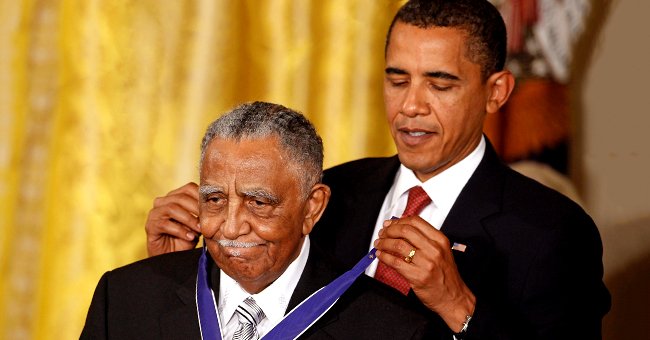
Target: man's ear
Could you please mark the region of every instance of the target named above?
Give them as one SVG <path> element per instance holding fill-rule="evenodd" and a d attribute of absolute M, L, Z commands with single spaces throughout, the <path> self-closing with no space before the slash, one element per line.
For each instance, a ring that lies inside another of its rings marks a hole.
<path fill-rule="evenodd" d="M 320 219 L 329 201 L 331 190 L 326 184 L 318 183 L 312 187 L 305 206 L 305 216 L 303 224 L 303 235 L 309 234 L 318 220 Z"/>
<path fill-rule="evenodd" d="M 488 89 L 488 99 L 486 105 L 486 112 L 489 114 L 497 112 L 506 102 L 514 88 L 515 84 L 514 77 L 510 71 L 504 70 L 493 74 L 487 79 Z"/>

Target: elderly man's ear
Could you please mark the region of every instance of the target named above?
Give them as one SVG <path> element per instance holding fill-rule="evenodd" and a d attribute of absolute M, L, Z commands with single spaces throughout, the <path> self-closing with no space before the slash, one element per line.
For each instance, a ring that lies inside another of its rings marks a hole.
<path fill-rule="evenodd" d="M 305 218 L 303 224 L 303 235 L 309 234 L 318 220 L 320 219 L 328 203 L 331 194 L 331 190 L 327 185 L 319 183 L 313 186 L 305 204 Z"/>

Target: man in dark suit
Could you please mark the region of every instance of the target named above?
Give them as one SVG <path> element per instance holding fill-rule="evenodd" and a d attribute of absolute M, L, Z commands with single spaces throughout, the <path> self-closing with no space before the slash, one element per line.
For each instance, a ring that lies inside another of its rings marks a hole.
<path fill-rule="evenodd" d="M 497 10 L 485 0 L 411 0 L 396 15 L 387 35 L 384 93 L 386 115 L 398 153 L 396 157 L 353 161 L 325 171 L 324 182 L 333 189 L 330 204 L 311 238 L 348 267 L 373 245 L 378 249 L 379 264 L 368 269 L 367 274 L 396 287 L 406 282 L 406 292 L 433 312 L 432 317 L 447 326 L 448 338 L 481 339 L 600 339 L 602 318 L 610 308 L 610 297 L 602 281 L 602 245 L 598 231 L 592 220 L 578 205 L 556 192 L 511 170 L 501 163 L 481 129 L 486 115 L 496 112 L 507 100 L 514 86 L 514 77 L 504 67 L 506 52 L 505 26 Z M 151 254 L 172 250 L 169 244 L 179 247 L 191 246 L 195 189 L 189 184 L 156 201 L 147 222 L 148 249 Z M 425 195 L 412 195 L 426 204 L 418 214 L 401 217 L 414 187 L 421 187 Z M 182 239 L 187 231 L 190 237 Z"/>
<path fill-rule="evenodd" d="M 337 278 L 340 273 L 309 239 L 310 232 L 326 207 L 330 194 L 329 188 L 322 183 L 322 142 L 311 124 L 299 113 L 275 104 L 256 102 L 239 106 L 210 125 L 203 139 L 201 150 L 199 218 L 206 248 L 172 253 L 143 260 L 109 272 L 102 277 L 95 292 L 81 338 L 86 339 L 172 338 L 179 339 L 256 339 L 284 325 L 283 316 L 315 292 Z M 430 339 L 436 335 L 433 323 L 425 316 L 428 312 L 391 289 L 362 274 L 319 320 L 316 315 L 306 323 L 317 322 L 303 331 L 301 338 L 373 339 L 386 337 L 393 339 Z M 297 312 L 299 317 L 312 313 L 311 309 Z"/>

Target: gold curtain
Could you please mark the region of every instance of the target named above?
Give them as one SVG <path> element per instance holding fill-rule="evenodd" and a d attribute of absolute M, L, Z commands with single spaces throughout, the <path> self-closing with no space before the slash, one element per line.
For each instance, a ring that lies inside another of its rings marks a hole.
<path fill-rule="evenodd" d="M 314 122 L 323 137 L 326 150 L 326 167 L 364 156 L 388 155 L 395 152 L 384 121 L 381 91 L 384 36 L 390 20 L 402 0 L 261 0 L 257 1 L 63 0 L 0 0 L 0 339 L 73 339 L 79 336 L 94 288 L 102 273 L 146 256 L 143 225 L 154 198 L 197 177 L 198 147 L 205 126 L 224 111 L 241 102 L 259 100 L 278 102 L 302 111 Z"/>

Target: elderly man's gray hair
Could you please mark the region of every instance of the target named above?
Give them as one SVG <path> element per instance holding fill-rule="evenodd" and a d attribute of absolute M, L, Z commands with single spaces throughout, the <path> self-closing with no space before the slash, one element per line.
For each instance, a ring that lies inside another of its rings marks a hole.
<path fill-rule="evenodd" d="M 207 129 L 201 144 L 201 164 L 208 146 L 213 139 L 220 138 L 234 140 L 266 138 L 274 136 L 278 137 L 279 141 L 290 161 L 294 163 L 299 171 L 298 175 L 302 177 L 305 195 L 313 185 L 320 182 L 322 178 L 323 156 L 323 149 L 322 140 L 311 123 L 300 113 L 278 104 L 263 102 L 254 102 L 241 105 L 226 113 L 211 124 Z"/>

